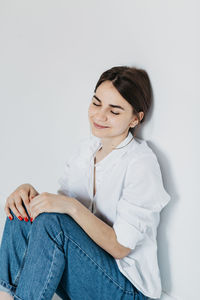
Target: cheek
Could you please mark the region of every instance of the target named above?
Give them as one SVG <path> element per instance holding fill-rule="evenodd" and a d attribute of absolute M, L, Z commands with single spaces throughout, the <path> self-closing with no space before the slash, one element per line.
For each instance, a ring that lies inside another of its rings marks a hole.
<path fill-rule="evenodd" d="M 126 127 L 126 123 L 124 119 L 122 117 L 118 116 L 114 118 L 112 118 L 112 121 L 111 121 L 113 125 L 117 128 L 125 128 Z"/>
<path fill-rule="evenodd" d="M 88 116 L 90 117 L 94 115 L 95 113 L 95 109 L 91 104 L 88 109 Z"/>

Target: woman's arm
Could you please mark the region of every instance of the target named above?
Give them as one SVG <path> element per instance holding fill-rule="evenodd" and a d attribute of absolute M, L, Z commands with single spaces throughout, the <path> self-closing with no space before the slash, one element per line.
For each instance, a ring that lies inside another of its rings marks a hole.
<path fill-rule="evenodd" d="M 64 213 L 70 215 L 82 228 L 91 238 L 93 241 L 115 258 L 118 259 L 122 258 L 128 255 L 131 250 L 118 243 L 114 229 L 110 226 L 94 215 L 92 212 L 76 199 L 62 194 L 53 194 L 45 192 L 37 196 L 32 199 L 30 203 L 31 216 L 33 221 L 40 214 L 44 212 L 53 212 Z"/>
<path fill-rule="evenodd" d="M 75 198 L 70 198 L 72 205 L 72 210 L 65 212 L 70 215 L 83 229 L 91 238 L 92 240 L 116 259 L 120 259 L 128 255 L 131 250 L 130 248 L 127 248 L 122 245 L 118 243 L 114 229 L 110 226 L 97 217 L 87 208 L 83 205 Z M 67 196 L 68 200 L 69 202 L 69 198 Z"/>

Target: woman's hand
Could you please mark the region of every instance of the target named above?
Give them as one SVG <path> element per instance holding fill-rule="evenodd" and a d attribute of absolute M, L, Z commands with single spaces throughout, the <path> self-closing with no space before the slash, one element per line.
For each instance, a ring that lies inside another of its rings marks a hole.
<path fill-rule="evenodd" d="M 28 212 L 28 213 L 30 217 L 30 211 L 29 206 L 31 199 L 39 194 L 34 188 L 32 185 L 28 184 L 21 184 L 15 191 L 9 195 L 6 201 L 4 209 L 6 214 L 9 218 L 11 221 L 13 217 L 12 214 L 11 216 L 10 209 L 11 209 L 13 213 L 17 216 L 17 218 L 21 220 L 24 219 L 27 223 L 28 219 L 28 216 L 25 210 L 24 206 L 25 206 Z"/>
<path fill-rule="evenodd" d="M 33 198 L 30 203 L 30 209 L 31 213 L 32 221 L 40 214 L 44 212 L 49 212 L 66 213 L 70 215 L 73 209 L 74 201 L 75 199 L 67 196 L 55 194 L 53 194 L 46 192 L 44 192 L 39 195 Z"/>

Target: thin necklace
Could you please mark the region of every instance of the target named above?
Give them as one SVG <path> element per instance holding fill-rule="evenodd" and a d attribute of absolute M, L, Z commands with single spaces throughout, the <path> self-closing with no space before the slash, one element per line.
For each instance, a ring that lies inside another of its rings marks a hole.
<path fill-rule="evenodd" d="M 128 145 L 134 138 L 134 136 L 127 144 L 121 147 L 115 148 L 113 148 L 113 150 L 117 150 L 122 148 Z M 102 148 L 102 147 L 98 150 L 100 151 Z"/>
<path fill-rule="evenodd" d="M 113 150 L 117 150 L 122 148 L 128 145 L 134 138 L 134 136 L 126 145 L 118 148 L 114 148 Z"/>

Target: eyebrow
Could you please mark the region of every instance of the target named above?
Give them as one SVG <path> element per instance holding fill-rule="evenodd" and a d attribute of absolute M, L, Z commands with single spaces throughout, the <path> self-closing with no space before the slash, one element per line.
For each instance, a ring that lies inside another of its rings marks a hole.
<path fill-rule="evenodd" d="M 117 108 L 124 110 L 126 110 L 124 108 L 118 105 L 109 104 L 110 107 Z M 103 102 L 95 95 L 93 95 L 94 98 L 100 102 Z"/>

